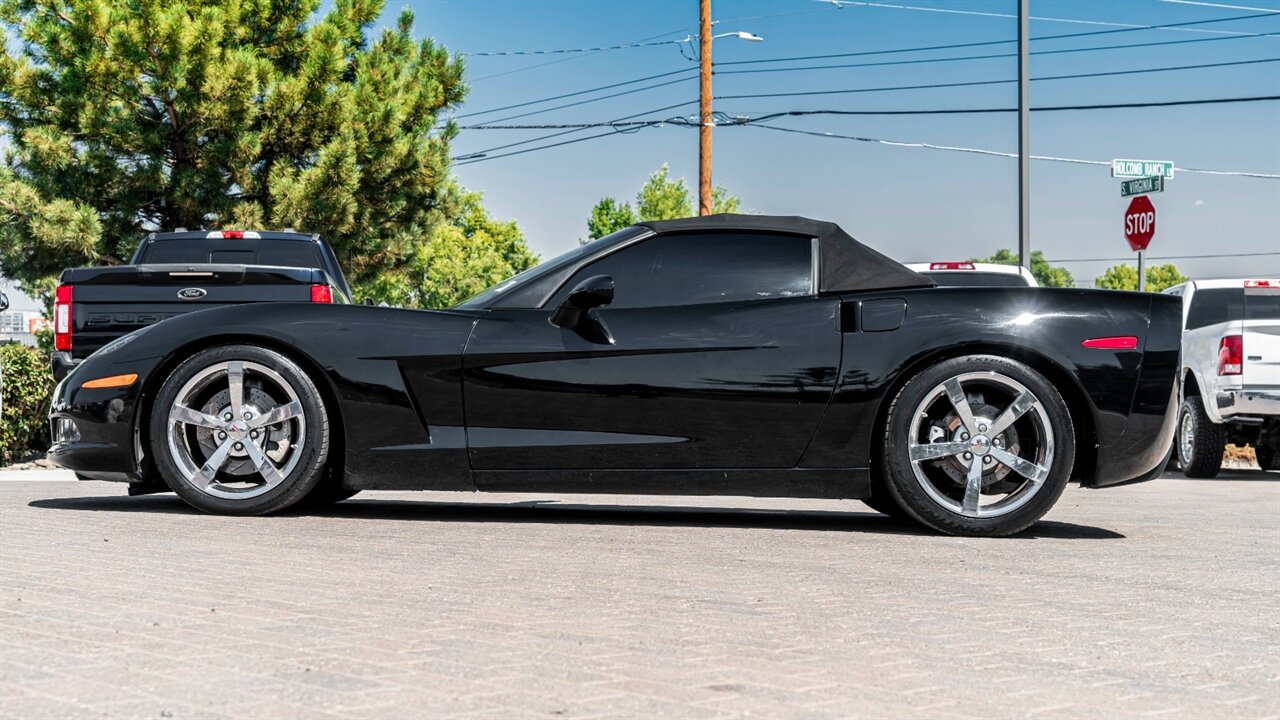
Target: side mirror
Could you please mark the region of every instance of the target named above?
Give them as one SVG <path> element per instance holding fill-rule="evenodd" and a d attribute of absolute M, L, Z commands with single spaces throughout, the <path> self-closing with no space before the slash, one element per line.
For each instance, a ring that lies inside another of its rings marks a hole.
<path fill-rule="evenodd" d="M 593 343 L 611 345 L 615 343 L 613 336 L 601 318 L 596 315 L 595 310 L 612 302 L 614 298 L 614 281 L 610 276 L 601 275 L 588 278 L 577 285 L 561 303 L 550 319 L 551 324 L 574 331 L 581 337 Z"/>
<path fill-rule="evenodd" d="M 551 323 L 556 326 L 576 329 L 586 321 L 591 310 L 611 303 L 614 298 L 614 280 L 609 276 L 601 275 L 587 278 L 578 284 L 561 303 L 551 318 Z"/>
<path fill-rule="evenodd" d="M 376 303 L 370 298 L 364 298 L 361 303 L 362 305 L 367 306 L 374 306 Z"/>

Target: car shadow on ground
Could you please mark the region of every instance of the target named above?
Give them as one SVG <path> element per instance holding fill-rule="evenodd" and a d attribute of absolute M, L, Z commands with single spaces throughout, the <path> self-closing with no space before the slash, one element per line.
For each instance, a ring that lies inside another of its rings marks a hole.
<path fill-rule="evenodd" d="M 492 523 L 532 523 L 709 528 L 755 528 L 788 530 L 912 535 L 939 535 L 914 523 L 901 521 L 871 511 L 783 510 L 682 506 L 655 506 L 570 503 L 554 500 L 538 500 L 504 503 L 391 500 L 360 497 L 319 510 L 288 510 L 285 515 L 400 521 Z M 174 495 L 58 498 L 32 501 L 29 506 L 43 509 L 188 514 L 199 513 Z M 1123 539 L 1125 535 L 1103 528 L 1045 519 L 1013 537 L 1017 539 L 1073 539 L 1094 540 Z"/>
<path fill-rule="evenodd" d="M 1210 479 L 1194 478 L 1188 478 L 1176 469 L 1170 469 L 1160 479 L 1189 481 L 1196 482 L 1235 481 L 1255 482 L 1264 481 L 1280 482 L 1280 471 L 1266 471 L 1259 468 L 1229 468 L 1223 467 L 1215 478 Z"/>

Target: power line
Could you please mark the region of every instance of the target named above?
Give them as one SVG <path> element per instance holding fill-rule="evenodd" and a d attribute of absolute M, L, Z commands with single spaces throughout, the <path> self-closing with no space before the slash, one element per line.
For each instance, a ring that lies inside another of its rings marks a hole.
<path fill-rule="evenodd" d="M 1157 0 L 1155 1 L 1173 4 L 1188 5 L 1228 9 L 1248 11 L 1260 11 L 1265 13 L 1280 14 L 1280 10 L 1215 3 L 1195 0 Z"/>
<path fill-rule="evenodd" d="M 592 53 L 616 50 L 658 46 L 673 44 L 680 44 L 688 40 L 665 40 L 649 42 L 638 42 L 609 46 L 579 48 L 536 50 L 459 53 L 465 56 L 480 57 L 548 55 L 561 54 Z"/>
<path fill-rule="evenodd" d="M 822 2 L 828 2 L 838 7 L 847 6 L 855 6 L 930 12 L 962 15 L 1017 19 L 1018 16 L 1014 14 L 920 6 L 901 5 L 876 2 L 868 2 L 852 0 L 818 0 Z M 1148 26 L 1126 23 L 1080 19 L 1032 16 L 1030 20 L 1038 21 L 1138 29 L 1148 29 Z M 1185 32 L 1194 32 L 1220 34 L 1235 34 L 1236 31 L 1177 28 L 1161 28 L 1165 29 L 1173 29 Z M 1266 10 L 1261 15 L 1275 15 L 1280 11 Z"/>
<path fill-rule="evenodd" d="M 579 127 L 514 143 L 498 146 L 467 154 L 454 159 L 455 164 L 467 164 L 483 160 L 489 160 L 562 145 L 594 138 L 603 137 L 628 130 L 625 121 L 644 115 L 671 110 L 691 104 L 697 101 L 688 101 L 682 103 L 649 110 L 620 118 L 615 121 L 619 126 L 603 124 L 584 127 Z M 494 151 L 541 141 L 579 132 L 590 127 L 607 127 L 614 127 L 613 132 L 573 140 L 494 156 L 487 155 Z M 650 123 L 645 123 L 633 129 L 641 129 Z M 487 128 L 487 126 L 479 126 L 473 129 Z"/>
<path fill-rule="evenodd" d="M 1015 40 L 1000 40 L 971 43 L 966 43 L 825 55 L 718 63 L 716 67 L 753 63 L 772 62 L 903 53 L 1007 44 Z M 588 94 L 696 70 L 692 67 L 682 69 L 538 99 L 464 114 L 456 117 L 462 118 L 469 117 L 539 104 L 569 97 Z M 890 62 L 823 66 L 808 68 L 785 68 L 754 71 L 750 70 L 721 70 L 716 74 L 737 74 L 751 72 L 774 72 L 791 70 L 873 66 L 958 61 L 1012 56 L 1013 53 L 982 56 L 896 61 Z M 1244 37 L 1271 37 L 1272 35 L 1260 33 L 1246 34 L 1219 37 L 1129 45 L 1104 46 L 1095 48 L 1075 48 L 1045 51 L 1037 51 L 1032 54 L 1046 54 L 1084 52 L 1113 49 L 1143 47 L 1165 44 L 1173 44 L 1233 39 L 1240 39 Z M 1097 31 L 1046 36 L 1034 39 L 1039 40 L 1059 39 L 1110 34 L 1121 32 L 1131 32 L 1141 29 L 1158 29 L 1227 20 L 1263 17 L 1269 15 L 1265 13 L 1261 15 L 1252 15 L 1233 18 L 1205 20 L 1162 25 L 1155 25 L 1119 30 Z M 571 105 L 545 109 L 517 116 L 512 116 L 492 121 L 501 122 L 583 104 L 596 101 L 591 100 Z M 677 30 L 643 40 L 682 31 Z M 485 79 L 498 76 L 491 75 L 476 79 Z M 602 100 L 618 95 L 596 98 Z M 554 61 L 562 62 L 573 58 Z M 532 67 L 540 67 L 549 63 Z"/>
<path fill-rule="evenodd" d="M 722 66 L 829 59 L 848 57 L 856 57 L 958 49 L 1015 43 L 1016 39 L 983 41 L 869 51 L 748 60 L 715 63 Z M 1110 35 L 1152 30 L 1175 29 L 1204 24 L 1269 17 L 1273 17 L 1272 12 L 1250 15 L 1133 27 L 1114 30 L 1093 31 L 1040 36 L 1031 38 L 1032 42 Z M 1246 37 L 1278 37 L 1276 33 L 1249 33 L 1239 32 L 1232 35 Z"/>
<path fill-rule="evenodd" d="M 723 121 L 717 119 L 717 125 L 743 125 L 791 116 L 795 117 L 820 115 L 861 116 L 936 115 L 1008 113 L 1017 111 L 1017 107 L 1000 107 L 996 108 L 948 108 L 927 110 L 798 110 L 772 113 L 755 117 L 738 117 L 723 113 L 716 113 L 725 117 Z M 1079 111 L 1244 103 L 1280 100 L 1280 95 L 1257 96 L 1081 105 L 1044 106 L 1031 108 L 1031 112 Z M 527 124 L 507 125 L 482 125 L 460 126 L 460 130 L 536 130 L 577 128 L 582 129 L 601 127 L 620 127 L 634 125 L 686 124 L 696 126 L 696 122 L 683 118 L 670 118 L 659 120 L 625 121 L 621 119 L 601 122 Z"/>
<path fill-rule="evenodd" d="M 750 123 L 748 127 L 756 127 L 783 132 L 893 146 L 967 153 L 1001 157 L 1017 158 L 1019 154 L 985 149 L 924 143 L 896 141 L 823 132 L 802 130 L 758 123 Z M 1237 171 L 1230 171 L 1177 167 L 1176 171 L 1213 175 L 1247 177 L 1261 179 L 1280 180 L 1280 174 L 1268 174 Z M 1090 165 L 1111 166 L 1111 161 L 1092 160 L 1062 157 L 1031 155 L 1031 159 L 1035 160 Z"/>
<path fill-rule="evenodd" d="M 610 89 L 661 78 L 683 73 L 696 72 L 698 68 L 694 67 L 687 67 L 677 70 L 633 79 L 602 86 L 586 89 L 519 103 L 478 111 L 471 112 L 456 116 L 458 118 L 464 118 L 523 107 Z"/>
<path fill-rule="evenodd" d="M 599 51 L 565 57 L 524 67 L 468 79 L 471 83 L 528 71 L 556 64 L 578 60 L 593 56 L 604 51 Z M 675 34 L 689 31 L 689 27 L 683 27 L 678 29 L 650 36 L 633 41 L 633 43 L 640 43 Z"/>
<path fill-rule="evenodd" d="M 886 61 L 866 63 L 848 63 L 775 68 L 754 68 L 718 71 L 716 75 L 765 73 L 870 67 L 877 67 L 918 64 L 926 64 L 1017 57 L 1016 52 L 966 56 Z M 1090 52 L 1120 49 L 1127 50 L 1148 47 L 1249 39 L 1241 36 L 1223 36 L 1219 37 L 1199 38 L 1134 44 L 1124 44 L 1094 47 L 1033 51 L 1030 55 L 1045 55 Z"/>
<path fill-rule="evenodd" d="M 692 80 L 692 76 L 667 81 L 611 94 L 550 107 L 491 120 L 481 124 L 498 123 L 567 108 L 574 107 L 599 101 L 628 95 Z"/>
<path fill-rule="evenodd" d="M 1250 257 L 1263 257 L 1280 255 L 1280 251 L 1272 251 L 1270 252 L 1238 253 L 1225 254 L 1221 253 L 1184 255 L 1154 256 L 1148 256 L 1146 260 L 1170 260 L 1203 259 L 1235 258 Z M 1063 264 L 1068 263 L 1101 262 L 1133 261 L 1132 255 L 1125 257 L 1091 258 L 1047 259 L 1049 263 Z"/>
<path fill-rule="evenodd" d="M 877 92 L 981 86 L 1014 83 L 1018 81 L 1014 79 L 973 81 L 946 83 L 832 90 L 724 95 L 714 96 L 716 100 L 832 95 Z M 1280 58 L 1266 58 L 1250 60 L 1178 66 L 1072 74 L 1031 78 L 1032 81 L 1046 81 L 1143 74 L 1165 72 L 1280 62 Z"/>

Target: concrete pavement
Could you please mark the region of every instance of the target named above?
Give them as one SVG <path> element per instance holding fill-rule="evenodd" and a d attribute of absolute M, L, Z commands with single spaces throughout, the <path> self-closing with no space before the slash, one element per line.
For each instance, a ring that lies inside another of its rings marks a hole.
<path fill-rule="evenodd" d="M 1070 488 L 1047 519 L 1019 537 L 995 540 L 943 537 L 875 515 L 856 502 L 367 492 L 322 514 L 256 518 L 215 517 L 193 512 L 172 495 L 129 498 L 113 484 L 69 482 L 35 471 L 0 475 L 0 718 L 449 717 L 1280 717 L 1280 474 L 1229 470 L 1216 482 L 1169 477 L 1143 485 L 1099 491 Z"/>

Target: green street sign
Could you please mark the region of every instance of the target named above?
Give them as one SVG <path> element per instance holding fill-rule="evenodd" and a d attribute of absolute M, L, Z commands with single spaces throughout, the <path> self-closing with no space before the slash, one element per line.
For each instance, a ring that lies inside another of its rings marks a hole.
<path fill-rule="evenodd" d="M 1125 197 L 1163 192 L 1164 178 L 1160 176 L 1153 176 L 1130 180 L 1121 182 L 1121 196 Z"/>
<path fill-rule="evenodd" d="M 1172 179 L 1174 175 L 1174 161 L 1137 160 L 1131 159 L 1112 159 L 1112 176 L 1118 178 L 1141 178 L 1153 176 L 1160 176 L 1166 179 Z"/>

